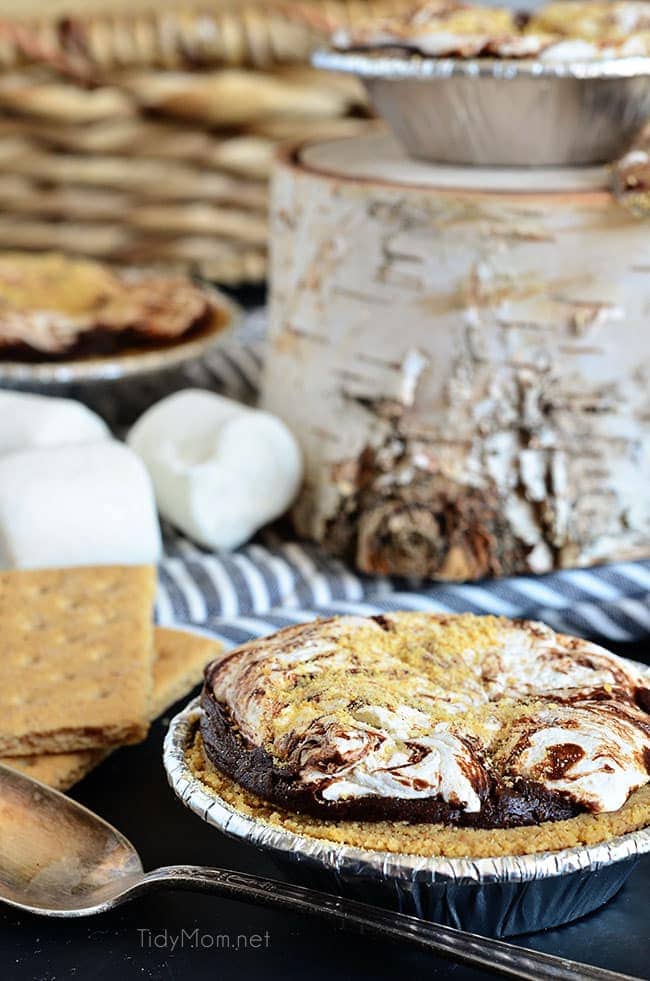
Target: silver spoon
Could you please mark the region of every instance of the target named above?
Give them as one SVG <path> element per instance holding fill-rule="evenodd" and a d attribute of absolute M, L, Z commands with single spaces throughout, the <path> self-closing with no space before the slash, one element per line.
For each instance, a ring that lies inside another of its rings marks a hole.
<path fill-rule="evenodd" d="M 161 885 L 208 891 L 232 899 L 319 915 L 345 926 L 412 943 L 446 957 L 505 975 L 536 981 L 594 979 L 601 981 L 620 981 L 628 976 L 526 949 L 304 887 L 239 872 L 196 866 L 171 866 L 145 873 L 135 847 L 115 828 L 72 799 L 6 767 L 0 765 L 0 899 L 21 910 L 46 916 L 75 917 L 101 913 Z"/>

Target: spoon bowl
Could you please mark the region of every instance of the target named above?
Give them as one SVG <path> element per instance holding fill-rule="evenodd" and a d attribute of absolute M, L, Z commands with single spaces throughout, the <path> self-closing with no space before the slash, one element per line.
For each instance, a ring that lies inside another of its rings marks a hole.
<path fill-rule="evenodd" d="M 0 766 L 0 898 L 30 911 L 62 916 L 97 912 L 113 904 L 120 893 L 126 894 L 144 875 L 141 861 L 133 845 L 112 826 L 70 798 L 8 768 Z"/>

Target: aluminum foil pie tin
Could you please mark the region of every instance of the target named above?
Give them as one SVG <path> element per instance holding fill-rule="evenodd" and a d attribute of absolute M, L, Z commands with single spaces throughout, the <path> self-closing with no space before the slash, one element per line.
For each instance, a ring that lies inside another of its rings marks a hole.
<path fill-rule="evenodd" d="M 438 163 L 491 166 L 553 166 L 586 165 L 611 162 L 623 154 L 650 116 L 650 57 L 605 58 L 579 62 L 481 58 L 463 59 L 426 57 L 391 49 L 369 52 L 320 50 L 311 58 L 316 68 L 354 74 L 363 81 L 371 102 L 412 157 Z"/>
<path fill-rule="evenodd" d="M 173 790 L 188 808 L 217 830 L 247 842 L 266 852 L 290 880 L 466 930 L 496 937 L 526 933 L 561 925 L 595 910 L 614 896 L 624 883 L 640 855 L 650 851 L 650 827 L 598 844 L 523 856 L 471 859 L 428 858 L 359 849 L 296 834 L 240 812 L 196 778 L 185 758 L 196 732 L 201 712 L 197 698 L 171 721 L 164 745 L 164 765 Z"/>

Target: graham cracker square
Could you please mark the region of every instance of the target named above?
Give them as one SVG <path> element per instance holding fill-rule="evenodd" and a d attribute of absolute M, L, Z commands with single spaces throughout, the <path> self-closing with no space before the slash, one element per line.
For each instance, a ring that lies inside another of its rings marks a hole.
<path fill-rule="evenodd" d="M 223 645 L 215 639 L 181 630 L 156 627 L 154 631 L 154 646 L 155 650 L 153 691 L 151 705 L 151 720 L 158 716 L 203 680 L 203 668 L 220 653 Z"/>
<path fill-rule="evenodd" d="M 155 718 L 202 680 L 204 666 L 218 654 L 223 645 L 213 639 L 182 631 L 156 627 L 154 631 L 154 643 L 155 653 L 153 691 L 150 706 L 151 719 Z M 0 764 L 7 765 L 57 789 L 66 790 L 77 782 L 106 757 L 111 750 L 91 749 L 65 753 L 43 753 L 31 756 L 0 757 Z"/>
<path fill-rule="evenodd" d="M 110 566 L 0 572 L 0 755 L 32 755 L 43 751 L 56 752 L 105 747 L 118 743 L 131 743 L 142 739 L 147 733 L 153 674 L 153 634 L 151 621 L 155 587 L 155 570 L 149 566 Z"/>

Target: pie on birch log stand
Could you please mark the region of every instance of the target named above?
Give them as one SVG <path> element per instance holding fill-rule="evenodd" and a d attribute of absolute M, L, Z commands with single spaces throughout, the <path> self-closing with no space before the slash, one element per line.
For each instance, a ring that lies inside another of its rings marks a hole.
<path fill-rule="evenodd" d="M 293 513 L 297 530 L 367 572 L 415 575 L 454 580 L 548 570 L 650 555 L 650 250 L 647 224 L 633 219 L 610 194 L 606 168 L 542 170 L 440 167 L 408 160 L 388 136 L 377 134 L 305 146 L 284 156 L 275 174 L 272 208 L 272 275 L 270 347 L 262 401 L 294 429 L 306 457 L 306 483 Z"/>

